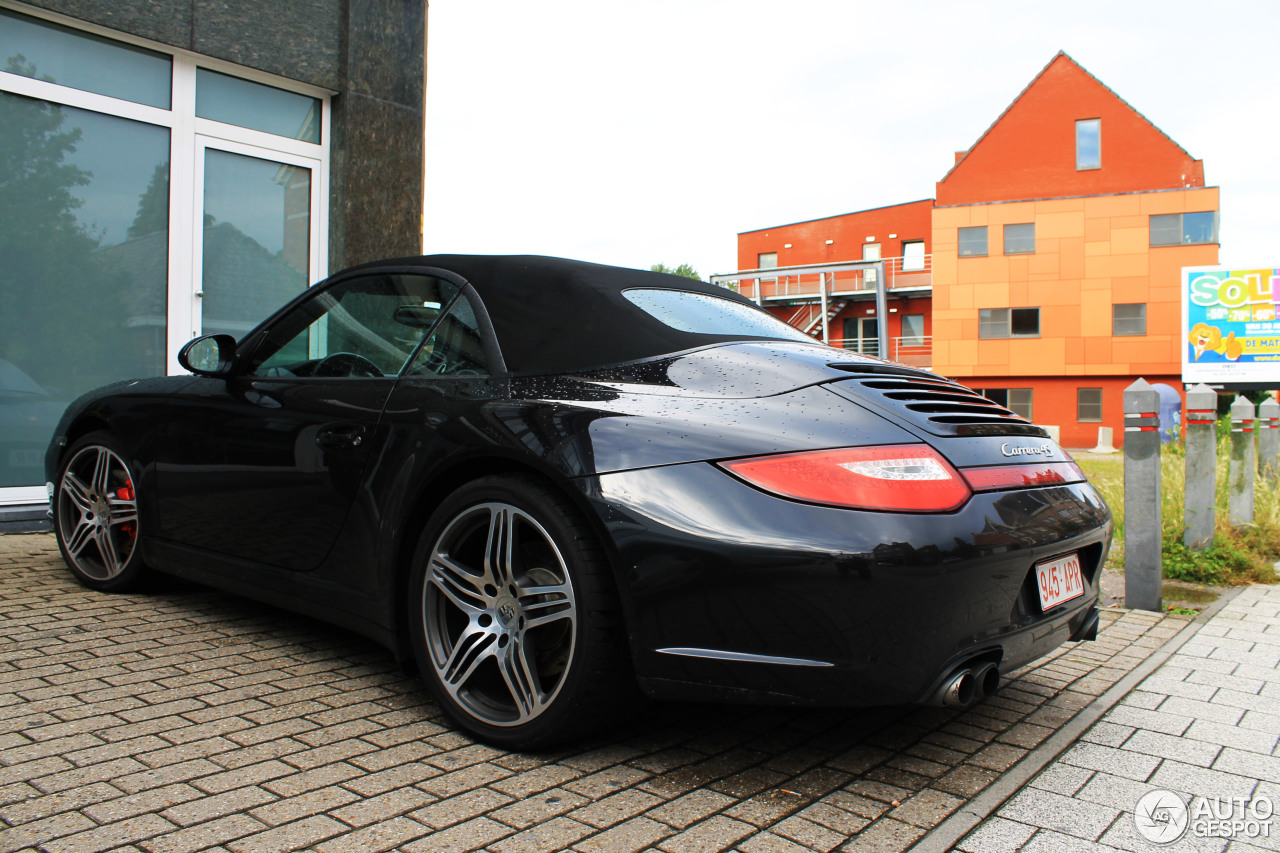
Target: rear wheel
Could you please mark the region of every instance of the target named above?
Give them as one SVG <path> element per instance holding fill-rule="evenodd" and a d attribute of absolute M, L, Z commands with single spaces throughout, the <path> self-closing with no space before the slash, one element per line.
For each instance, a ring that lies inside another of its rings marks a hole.
<path fill-rule="evenodd" d="M 587 525 L 565 499 L 531 477 L 502 476 L 481 478 L 451 494 L 431 517 L 416 550 L 409 608 L 415 654 L 423 676 L 446 712 L 468 731 L 490 742 L 517 748 L 540 747 L 616 720 L 615 707 L 635 693 L 622 643 L 616 592 L 607 564 Z"/>
<path fill-rule="evenodd" d="M 122 590 L 136 584 L 145 570 L 138 547 L 139 521 L 134 477 L 118 444 L 110 433 L 103 431 L 89 434 L 76 441 L 68 451 L 55 488 L 53 521 L 57 541 L 66 562 L 79 581 L 90 587 L 103 590 Z"/>

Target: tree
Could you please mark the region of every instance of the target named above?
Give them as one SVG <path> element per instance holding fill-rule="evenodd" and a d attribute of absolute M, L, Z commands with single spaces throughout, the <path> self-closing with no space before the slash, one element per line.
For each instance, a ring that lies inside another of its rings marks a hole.
<path fill-rule="evenodd" d="M 100 383 L 101 366 L 118 362 L 118 345 L 101 330 L 125 327 L 124 306 L 120 304 L 118 281 L 100 276 L 94 262 L 102 240 L 77 215 L 83 203 L 76 190 L 91 185 L 93 174 L 75 164 L 73 158 L 83 134 L 80 128 L 64 126 L 75 111 L 41 100 L 0 92 L 0 305 L 0 357 L 14 364 L 45 388 L 69 397 Z M 6 72 L 39 79 L 35 68 L 20 55 L 13 55 L 5 63 Z"/>
<path fill-rule="evenodd" d="M 689 264 L 682 264 L 674 268 L 670 268 L 660 262 L 650 267 L 650 271 L 674 275 L 701 281 L 701 278 L 697 271 Z"/>
<path fill-rule="evenodd" d="M 82 203 L 73 190 L 90 183 L 92 174 L 67 161 L 67 155 L 74 153 L 82 135 L 80 128 L 64 129 L 65 113 L 61 108 L 43 101 L 0 93 L 0 235 L 0 299 L 5 307 L 0 313 L 0 356 L 16 364 L 42 384 L 59 384 L 56 379 L 65 373 L 78 342 L 64 339 L 54 331 L 52 313 L 61 312 L 80 319 L 83 303 L 75 298 L 74 286 L 84 278 L 99 240 L 76 218 Z M 5 71 L 34 78 L 36 70 L 20 55 L 9 57 Z M 83 328 L 73 334 L 85 335 Z"/>
<path fill-rule="evenodd" d="M 169 218 L 169 165 L 167 161 L 157 165 L 146 189 L 139 199 L 139 206 L 134 219 L 127 232 L 130 238 L 136 238 L 160 231 L 167 231 Z"/>

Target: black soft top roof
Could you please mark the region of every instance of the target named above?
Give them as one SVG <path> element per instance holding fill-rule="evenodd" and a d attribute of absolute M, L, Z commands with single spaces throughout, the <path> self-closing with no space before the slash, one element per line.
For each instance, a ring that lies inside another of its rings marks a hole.
<path fill-rule="evenodd" d="M 430 255 L 365 264 L 352 269 L 393 266 L 435 268 L 449 271 L 467 280 L 479 295 L 490 318 L 508 371 L 524 373 L 565 372 L 638 360 L 728 341 L 774 339 L 748 336 L 692 333 L 671 328 L 622 296 L 624 289 L 654 288 L 706 294 L 756 308 L 752 302 L 727 289 L 678 276 L 543 256 Z"/>

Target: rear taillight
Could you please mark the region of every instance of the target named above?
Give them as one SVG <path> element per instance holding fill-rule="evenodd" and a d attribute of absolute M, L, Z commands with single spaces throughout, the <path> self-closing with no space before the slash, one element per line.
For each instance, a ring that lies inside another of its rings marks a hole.
<path fill-rule="evenodd" d="M 941 512 L 956 509 L 968 499 L 971 493 L 965 481 L 939 453 L 926 445 L 895 445 L 891 446 L 862 447 L 776 455 L 718 463 L 725 469 L 749 483 L 774 494 L 808 502 L 863 509 L 916 512 Z"/>
<path fill-rule="evenodd" d="M 1054 462 L 1026 464 L 985 468 L 969 468 L 963 470 L 963 475 L 974 491 L 986 491 L 1016 488 L 1025 488 L 1081 482 L 1087 480 L 1080 468 L 1073 462 Z"/>

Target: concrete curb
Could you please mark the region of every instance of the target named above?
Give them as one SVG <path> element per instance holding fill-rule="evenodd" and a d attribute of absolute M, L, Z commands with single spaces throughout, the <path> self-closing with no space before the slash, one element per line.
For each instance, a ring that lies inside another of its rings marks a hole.
<path fill-rule="evenodd" d="M 992 815 L 1042 770 L 1070 747 L 1091 727 L 1196 634 L 1215 615 L 1240 592 L 1238 588 L 1227 591 L 1144 661 L 1086 707 L 1066 724 L 1001 776 L 987 788 L 934 828 L 908 849 L 908 853 L 945 853 Z"/>

